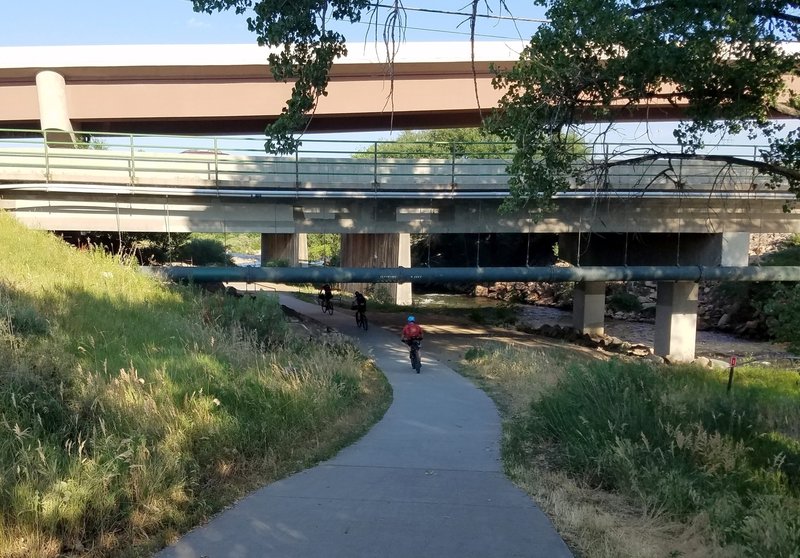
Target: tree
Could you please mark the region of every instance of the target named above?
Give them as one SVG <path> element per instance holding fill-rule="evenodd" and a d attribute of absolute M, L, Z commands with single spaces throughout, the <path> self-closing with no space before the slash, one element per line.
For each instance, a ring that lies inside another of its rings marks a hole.
<path fill-rule="evenodd" d="M 479 128 L 452 128 L 448 129 L 417 131 L 404 131 L 393 141 L 377 142 L 363 151 L 353 154 L 357 158 L 365 158 L 374 156 L 377 150 L 378 157 L 389 158 L 442 158 L 447 159 L 454 158 L 458 159 L 471 158 L 479 159 L 494 158 L 502 158 L 513 150 L 513 144 L 501 141 L 499 137 L 489 133 Z"/>
<path fill-rule="evenodd" d="M 509 206 L 549 207 L 553 193 L 566 189 L 573 180 L 583 181 L 588 173 L 601 174 L 612 166 L 660 159 L 701 158 L 717 160 L 727 165 L 746 165 L 787 183 L 793 193 L 800 189 L 800 131 L 796 129 L 780 138 L 783 126 L 769 119 L 778 112 L 798 117 L 798 102 L 785 90 L 784 77 L 798 73 L 798 55 L 784 48 L 782 42 L 796 40 L 800 34 L 800 2 L 787 0 L 536 0 L 537 4 L 546 6 L 549 23 L 540 26 L 512 69 L 499 73 L 494 84 L 505 91 L 499 107 L 487 120 L 488 129 L 516 146 L 510 167 L 512 195 Z M 354 23 L 367 13 L 376 26 L 378 5 L 365 0 L 193 0 L 195 10 L 208 12 L 232 8 L 241 14 L 252 8 L 257 16 L 248 18 L 249 28 L 256 33 L 259 43 L 283 48 L 269 59 L 275 79 L 296 80 L 292 95 L 280 119 L 268 128 L 267 149 L 290 151 L 297 147 L 296 133 L 302 132 L 319 96 L 324 95 L 332 62 L 346 52 L 344 37 L 325 28 L 326 18 Z M 623 160 L 587 162 L 573 145 L 573 137 L 582 135 L 581 123 L 603 121 L 612 124 L 629 106 L 649 100 L 688 104 L 685 121 L 673 132 L 682 149 L 676 154 L 653 152 Z M 762 134 L 770 144 L 758 160 L 698 154 L 710 133 Z M 402 1 L 394 0 L 382 25 L 390 62 L 396 46 L 397 30 L 403 20 Z M 469 0 L 473 36 L 478 6 L 492 3 L 507 11 L 506 0 Z"/>
<path fill-rule="evenodd" d="M 515 204 L 546 204 L 553 194 L 567 187 L 569 178 L 581 180 L 587 172 L 606 172 L 610 166 L 650 161 L 660 158 L 706 158 L 732 164 L 752 166 L 779 179 L 787 179 L 795 192 L 800 178 L 797 151 L 800 146 L 796 130 L 784 140 L 776 138 L 781 126 L 770 120 L 776 110 L 798 114 L 782 97 L 785 75 L 796 72 L 798 57 L 783 48 L 781 42 L 798 38 L 797 2 L 778 0 L 555 0 L 548 2 L 550 23 L 540 27 L 514 67 L 496 77 L 495 85 L 506 90 L 489 128 L 518 146 L 510 170 Z M 621 161 L 606 161 L 589 166 L 575 165 L 564 131 L 577 130 L 585 120 L 613 122 L 621 112 L 636 103 L 657 99 L 671 103 L 687 102 L 686 120 L 673 132 L 682 152 L 672 155 L 656 151 Z M 744 131 L 754 137 L 759 132 L 772 143 L 760 161 L 697 154 L 709 133 L 739 133 Z"/>

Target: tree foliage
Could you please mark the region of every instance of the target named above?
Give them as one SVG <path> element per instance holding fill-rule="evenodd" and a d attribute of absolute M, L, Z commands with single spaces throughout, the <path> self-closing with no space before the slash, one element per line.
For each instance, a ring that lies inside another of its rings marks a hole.
<path fill-rule="evenodd" d="M 377 153 L 377 157 L 406 159 L 423 158 L 462 159 L 466 158 L 485 159 L 497 159 L 505 157 L 514 147 L 510 142 L 503 142 L 498 136 L 491 134 L 480 128 L 452 128 L 420 131 L 403 131 L 396 140 L 376 142 L 366 149 L 353 155 L 357 158 L 373 157 Z"/>
<path fill-rule="evenodd" d="M 797 193 L 800 187 L 800 130 L 780 134 L 783 126 L 770 119 L 778 111 L 796 118 L 798 104 L 785 90 L 784 76 L 798 73 L 798 55 L 784 48 L 783 42 L 797 40 L 800 29 L 800 2 L 791 0 L 535 0 L 547 9 L 548 23 L 540 26 L 514 66 L 496 76 L 495 85 L 505 91 L 499 106 L 486 122 L 491 131 L 515 146 L 511 170 L 512 206 L 548 206 L 554 194 L 583 179 L 587 170 L 603 172 L 618 161 L 603 161 L 587 166 L 582 150 L 574 149 L 574 138 L 585 130 L 581 125 L 587 122 L 614 122 L 635 105 L 650 102 L 686 105 L 686 119 L 673 131 L 683 157 L 694 157 L 711 134 L 730 133 L 764 137 L 770 143 L 757 160 L 724 158 L 723 163 L 745 165 L 784 181 Z M 296 80 L 292 95 L 280 119 L 268 129 L 267 149 L 285 151 L 298 147 L 295 133 L 302 132 L 320 94 L 324 95 L 332 62 L 346 52 L 344 37 L 325 28 L 326 18 L 355 22 L 370 12 L 372 24 L 378 24 L 375 5 L 366 0 L 192 0 L 196 11 L 234 9 L 241 14 L 252 8 L 256 16 L 248 18 L 248 27 L 256 33 L 259 43 L 282 48 L 269 59 L 275 79 Z M 388 45 L 401 18 L 402 2 L 394 0 L 384 24 L 384 37 Z M 473 35 L 477 6 L 494 4 L 508 11 L 505 0 L 470 0 Z M 670 158 L 654 149 L 647 157 Z"/>
<path fill-rule="evenodd" d="M 789 179 L 796 187 L 799 177 L 793 137 L 784 142 L 775 138 L 781 127 L 770 120 L 776 108 L 787 109 L 781 98 L 785 75 L 796 71 L 798 56 L 784 50 L 781 41 L 797 39 L 799 18 L 795 14 L 798 2 L 776 0 L 554 0 L 547 2 L 549 23 L 540 27 L 522 53 L 519 62 L 496 78 L 495 84 L 506 91 L 491 122 L 491 129 L 516 144 L 517 150 L 511 170 L 515 198 L 519 203 L 540 198 L 547 201 L 553 193 L 568 188 L 568 180 L 586 169 L 574 165 L 574 156 L 564 138 L 587 120 L 613 122 L 634 105 L 656 100 L 673 104 L 687 104 L 686 119 L 673 131 L 683 155 L 695 155 L 710 133 L 760 133 L 773 142 L 770 150 L 763 154 L 763 161 L 727 160 L 732 163 L 750 165 Z"/>

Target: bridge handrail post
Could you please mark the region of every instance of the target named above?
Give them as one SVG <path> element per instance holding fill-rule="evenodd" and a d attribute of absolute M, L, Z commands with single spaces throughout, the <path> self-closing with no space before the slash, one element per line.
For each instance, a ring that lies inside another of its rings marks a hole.
<path fill-rule="evenodd" d="M 218 138 L 214 137 L 213 139 L 214 161 L 214 178 L 215 186 L 217 189 L 217 194 L 219 194 L 219 179 L 218 146 Z"/>
<path fill-rule="evenodd" d="M 44 129 L 43 132 L 44 145 L 45 165 L 45 182 L 49 183 L 51 178 L 50 167 L 50 160 L 49 146 L 47 138 L 48 130 Z"/>
<path fill-rule="evenodd" d="M 451 180 L 450 184 L 451 188 L 456 186 L 455 177 L 455 165 L 456 153 L 455 142 L 451 141 L 450 143 L 451 161 Z"/>
<path fill-rule="evenodd" d="M 135 159 L 135 151 L 134 136 L 131 134 L 129 137 L 130 154 L 129 165 L 129 176 L 131 185 L 135 185 L 136 176 Z"/>
<path fill-rule="evenodd" d="M 295 148 L 295 181 L 296 195 L 299 195 L 300 182 L 299 177 L 299 146 Z"/>
<path fill-rule="evenodd" d="M 379 184 L 378 179 L 378 168 L 377 170 L 378 164 L 377 162 L 378 158 L 378 143 L 376 140 L 373 145 L 374 150 L 373 151 L 373 188 L 376 190 Z"/>

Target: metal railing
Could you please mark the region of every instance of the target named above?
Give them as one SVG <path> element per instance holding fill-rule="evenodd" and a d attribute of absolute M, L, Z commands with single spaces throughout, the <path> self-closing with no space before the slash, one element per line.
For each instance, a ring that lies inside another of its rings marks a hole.
<path fill-rule="evenodd" d="M 265 156 L 262 139 L 246 138 L 84 133 L 73 141 L 63 141 L 64 132 L 0 129 L 0 181 L 9 184 L 42 183 L 50 185 L 79 184 L 169 188 L 187 195 L 268 195 L 269 191 L 281 195 L 352 195 L 356 192 L 399 196 L 422 192 L 442 194 L 472 192 L 473 197 L 498 197 L 508 195 L 507 167 L 513 154 L 509 144 L 424 142 L 410 143 L 304 139 L 300 151 L 288 156 Z M 581 145 L 582 155 L 577 164 L 584 168 L 583 180 L 572 180 L 573 194 L 608 192 L 693 192 L 767 194 L 773 190 L 768 177 L 747 166 L 731 166 L 716 162 L 655 160 L 634 164 L 619 164 L 657 151 L 679 153 L 678 145 L 628 144 Z M 758 161 L 760 146 L 728 146 L 707 151 Z"/>

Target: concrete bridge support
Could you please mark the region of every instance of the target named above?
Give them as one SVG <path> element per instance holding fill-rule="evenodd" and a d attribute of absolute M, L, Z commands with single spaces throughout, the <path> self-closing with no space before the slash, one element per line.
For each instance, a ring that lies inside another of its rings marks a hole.
<path fill-rule="evenodd" d="M 73 147 L 76 140 L 70 119 L 68 109 L 66 91 L 66 85 L 64 77 L 58 73 L 50 70 L 45 70 L 37 73 L 35 80 L 38 100 L 41 128 L 47 132 L 46 137 L 49 147 Z"/>
<path fill-rule="evenodd" d="M 406 233 L 397 234 L 342 234 L 341 239 L 341 267 L 411 267 L 410 234 Z M 412 301 L 411 283 L 385 285 L 389 288 L 390 299 L 396 304 L 401 305 L 410 305 Z M 347 289 L 366 291 L 366 284 L 349 284 Z"/>
<path fill-rule="evenodd" d="M 582 281 L 576 285 L 573 294 L 573 325 L 576 331 L 584 334 L 599 335 L 604 334 L 605 290 L 607 284 L 603 281 Z"/>
<path fill-rule="evenodd" d="M 720 265 L 725 266 L 745 266 L 749 265 L 750 232 L 733 232 L 731 233 L 722 233 L 720 236 L 721 248 L 720 246 L 721 258 Z"/>
<path fill-rule="evenodd" d="M 685 266 L 743 266 L 748 264 L 749 244 L 749 233 L 732 232 L 728 233 L 688 234 L 669 233 L 611 234 L 563 234 L 559 236 L 559 256 L 575 265 Z M 696 335 L 698 284 L 690 282 L 658 282 L 654 354 L 678 361 L 690 361 L 694 359 Z M 604 283 L 582 283 L 576 287 L 574 297 L 573 323 L 576 330 L 583 333 L 602 333 L 604 312 Z"/>
<path fill-rule="evenodd" d="M 261 265 L 264 266 L 270 261 L 279 260 L 283 260 L 287 261 L 290 267 L 296 267 L 308 261 L 308 256 L 307 233 L 301 233 L 288 234 L 282 233 L 263 233 L 261 236 Z"/>
<path fill-rule="evenodd" d="M 657 302 L 655 328 L 654 351 L 656 355 L 667 357 L 672 361 L 690 362 L 695 358 L 696 331 L 698 299 L 698 283 L 686 281 L 659 281 L 657 287 Z"/>

